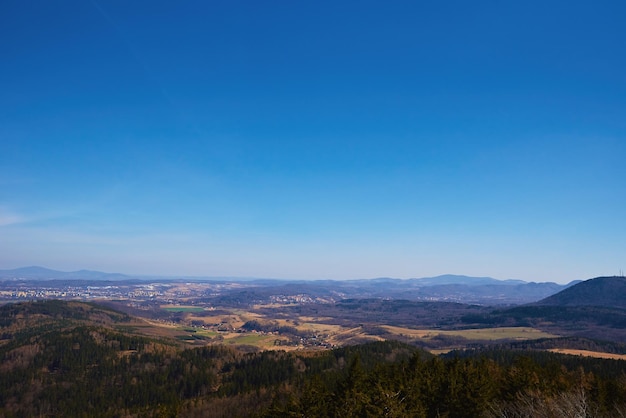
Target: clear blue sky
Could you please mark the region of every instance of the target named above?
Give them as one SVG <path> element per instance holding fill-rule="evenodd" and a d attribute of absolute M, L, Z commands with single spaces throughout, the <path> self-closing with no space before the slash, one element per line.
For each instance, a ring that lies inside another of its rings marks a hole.
<path fill-rule="evenodd" d="M 422 277 L 448 273 L 562 282 L 620 272 L 626 265 L 626 7 L 623 1 L 484 1 L 380 2 L 358 1 L 33 1 L 6 0 L 0 3 L 0 268 L 39 265 L 64 270 L 90 269 L 140 274 L 313 278 Z"/>

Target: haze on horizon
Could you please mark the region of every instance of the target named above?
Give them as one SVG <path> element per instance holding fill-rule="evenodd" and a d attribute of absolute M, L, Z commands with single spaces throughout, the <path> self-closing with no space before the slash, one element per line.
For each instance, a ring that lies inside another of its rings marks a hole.
<path fill-rule="evenodd" d="M 228 276 L 323 279 L 431 277 L 447 273 L 561 283 L 617 273 L 626 267 L 626 47 L 625 4 L 613 1 L 587 2 L 391 2 L 227 2 L 18 1 L 8 0 L 0 4 L 0 269 L 37 265 L 68 272 L 83 269 L 150 275 Z"/>

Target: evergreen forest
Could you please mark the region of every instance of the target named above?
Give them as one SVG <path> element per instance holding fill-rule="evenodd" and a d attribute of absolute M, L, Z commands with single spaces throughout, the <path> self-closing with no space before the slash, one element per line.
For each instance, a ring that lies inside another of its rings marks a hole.
<path fill-rule="evenodd" d="M 140 336 L 124 330 L 126 315 L 96 305 L 49 301 L 0 306 L 0 417 L 60 416 L 85 417 L 476 417 L 626 417 L 626 361 L 565 355 L 525 346 L 505 345 L 454 352 L 438 356 L 396 341 L 382 341 L 321 351 L 271 351 L 253 352 L 221 345 L 187 348 L 171 341 Z"/>

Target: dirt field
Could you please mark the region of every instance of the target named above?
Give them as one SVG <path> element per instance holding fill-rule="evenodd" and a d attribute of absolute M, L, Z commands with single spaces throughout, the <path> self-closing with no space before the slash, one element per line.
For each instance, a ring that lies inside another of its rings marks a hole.
<path fill-rule="evenodd" d="M 598 358 L 609 359 L 622 360 L 626 360 L 626 355 L 614 354 L 611 353 L 597 352 L 585 350 L 563 349 L 550 349 L 551 352 L 572 355 L 584 356 Z"/>
<path fill-rule="evenodd" d="M 471 340 L 485 340 L 489 341 L 507 339 L 520 340 L 524 340 L 544 338 L 553 338 L 557 336 L 529 327 L 511 327 L 472 329 L 453 331 L 446 331 L 422 329 L 416 329 L 388 326 L 382 326 L 380 327 L 388 331 L 392 334 L 415 339 L 430 339 L 438 335 L 462 337 Z"/>

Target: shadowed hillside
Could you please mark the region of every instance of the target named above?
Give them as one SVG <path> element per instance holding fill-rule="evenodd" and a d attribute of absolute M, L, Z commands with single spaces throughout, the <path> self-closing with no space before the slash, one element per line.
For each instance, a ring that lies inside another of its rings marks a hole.
<path fill-rule="evenodd" d="M 563 336 L 575 336 L 623 343 L 626 342 L 626 277 L 599 277 L 576 284 L 554 295 L 535 303 L 494 311 L 489 315 L 484 316 L 483 323 L 493 326 L 529 326 Z M 468 317 L 469 320 L 480 323 L 481 319 L 477 317 Z"/>
<path fill-rule="evenodd" d="M 626 309 L 626 278 L 615 276 L 613 277 L 600 277 L 579 283 L 560 292 L 544 299 L 536 303 L 536 305 L 549 306 L 596 306 L 610 308 L 617 308 Z"/>

